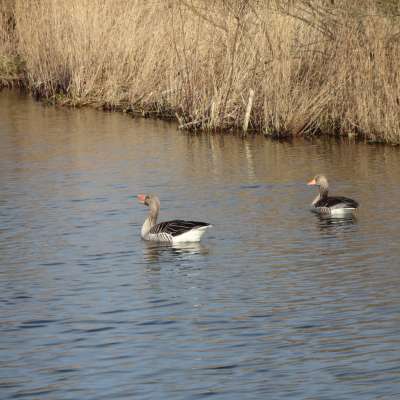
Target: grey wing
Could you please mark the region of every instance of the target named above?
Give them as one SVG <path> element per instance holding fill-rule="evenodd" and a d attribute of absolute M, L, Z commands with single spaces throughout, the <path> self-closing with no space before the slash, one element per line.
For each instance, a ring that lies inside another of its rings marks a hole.
<path fill-rule="evenodd" d="M 358 207 L 358 203 L 354 200 L 349 198 L 344 197 L 334 196 L 335 197 L 330 197 L 324 198 L 318 201 L 315 205 L 315 207 L 325 207 L 333 209 L 338 208 L 356 208 Z"/>
<path fill-rule="evenodd" d="M 210 224 L 203 222 L 195 221 L 173 220 L 171 221 L 163 222 L 158 224 L 154 226 L 150 229 L 150 233 L 153 234 L 166 233 L 172 236 L 177 236 L 184 233 L 189 231 L 192 229 L 207 226 Z"/>

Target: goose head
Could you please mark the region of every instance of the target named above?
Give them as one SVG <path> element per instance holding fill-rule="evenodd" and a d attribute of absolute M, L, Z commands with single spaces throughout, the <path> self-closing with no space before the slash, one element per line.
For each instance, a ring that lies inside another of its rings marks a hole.
<path fill-rule="evenodd" d="M 307 183 L 307 185 L 316 186 L 318 186 L 323 189 L 328 189 L 328 181 L 325 175 L 319 174 L 318 173 L 312 180 Z"/>
<path fill-rule="evenodd" d="M 139 202 L 149 207 L 152 212 L 154 213 L 158 213 L 160 206 L 160 202 L 158 197 L 154 195 L 150 194 L 139 194 L 137 197 Z"/>

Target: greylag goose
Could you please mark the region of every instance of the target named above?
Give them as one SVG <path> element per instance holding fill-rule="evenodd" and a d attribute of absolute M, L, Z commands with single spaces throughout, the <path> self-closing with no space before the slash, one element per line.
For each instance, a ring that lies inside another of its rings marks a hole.
<path fill-rule="evenodd" d="M 316 175 L 307 185 L 312 185 L 319 186 L 319 193 L 312 203 L 312 211 L 321 214 L 336 216 L 347 215 L 354 213 L 358 207 L 358 202 L 352 199 L 344 197 L 336 196 L 328 196 L 328 190 L 329 188 L 327 178 L 323 175 Z"/>
<path fill-rule="evenodd" d="M 157 196 L 141 194 L 137 196 L 140 203 L 144 204 L 149 207 L 149 214 L 141 229 L 141 237 L 145 240 L 160 242 L 178 243 L 187 242 L 199 242 L 205 232 L 211 225 L 204 222 L 193 221 L 175 220 L 165 222 L 157 223 L 157 219 L 160 207 L 160 202 Z"/>

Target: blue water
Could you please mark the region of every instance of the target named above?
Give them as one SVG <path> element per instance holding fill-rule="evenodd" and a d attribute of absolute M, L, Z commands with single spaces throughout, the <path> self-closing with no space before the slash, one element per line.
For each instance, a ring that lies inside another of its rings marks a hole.
<path fill-rule="evenodd" d="M 233 136 L 192 136 L 176 131 L 175 125 L 96 111 L 46 107 L 14 92 L 2 91 L 0 97 L 0 399 L 400 399 L 400 148 L 318 140 L 279 143 L 251 136 L 244 140 Z M 143 242 L 138 234 L 148 211 L 134 197 L 139 193 L 156 193 L 161 199 L 160 220 L 178 218 L 208 221 L 214 225 L 199 245 L 165 246 Z M 316 192 L 305 184 L 314 174 L 327 172 L 334 193 L 355 198 L 362 204 L 356 220 L 325 220 L 310 213 L 308 207 Z"/>

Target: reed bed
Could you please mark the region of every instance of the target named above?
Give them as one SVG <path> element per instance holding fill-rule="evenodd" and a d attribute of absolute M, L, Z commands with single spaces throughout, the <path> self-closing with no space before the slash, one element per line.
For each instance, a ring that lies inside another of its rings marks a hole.
<path fill-rule="evenodd" d="M 23 64 L 23 80 L 33 93 L 56 102 L 77 106 L 90 105 L 152 116 L 176 118 L 182 128 L 194 130 L 249 130 L 273 136 L 322 134 L 364 138 L 368 140 L 400 143 L 399 95 L 400 83 L 400 8 L 397 0 L 352 2 L 340 0 L 103 0 L 0 0 L 0 60 L 19 60 L 18 71 Z M 6 75 L 0 61 L 0 77 Z"/>
<path fill-rule="evenodd" d="M 11 86 L 22 81 L 23 64 L 17 53 L 15 43 L 15 30 L 12 7 L 11 8 L 12 3 L 6 0 L 0 0 L 0 89 L 5 86 Z"/>

